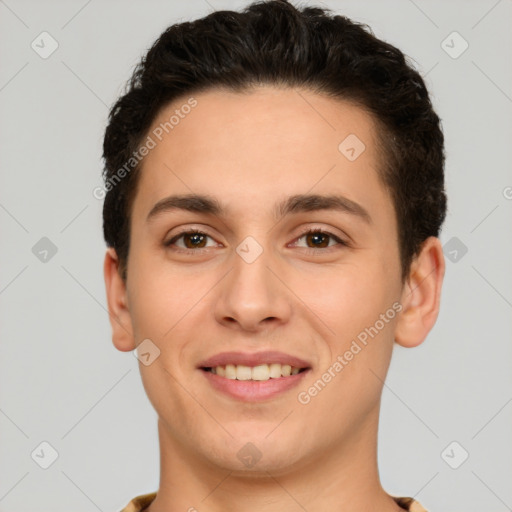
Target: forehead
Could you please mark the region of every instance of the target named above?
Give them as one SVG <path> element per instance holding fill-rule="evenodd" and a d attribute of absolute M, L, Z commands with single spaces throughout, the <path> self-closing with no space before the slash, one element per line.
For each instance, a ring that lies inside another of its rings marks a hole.
<path fill-rule="evenodd" d="M 187 154 L 188 159 L 194 156 L 202 157 L 206 151 L 213 151 L 215 158 L 226 157 L 225 153 L 218 152 L 225 147 L 232 151 L 252 153 L 264 144 L 267 151 L 272 150 L 272 157 L 280 156 L 292 161 L 303 153 L 312 153 L 316 150 L 327 151 L 326 157 L 337 158 L 339 154 L 339 143 L 347 136 L 351 134 L 364 141 L 368 151 L 367 156 L 373 157 L 375 132 L 374 120 L 364 109 L 348 101 L 336 99 L 317 94 L 309 90 L 262 85 L 239 92 L 217 89 L 208 90 L 193 96 L 194 107 L 190 109 L 191 97 L 183 97 L 162 108 L 153 123 L 151 131 L 156 133 L 157 138 L 176 145 L 184 143 L 188 146 L 200 147 L 202 153 Z M 293 147 L 289 145 L 298 142 L 302 145 Z M 260 152 L 259 156 L 262 160 L 266 155 Z"/>
<path fill-rule="evenodd" d="M 253 204 L 261 209 L 279 193 L 292 194 L 339 192 L 353 200 L 375 202 L 375 193 L 384 192 L 377 174 L 380 162 L 375 122 L 366 111 L 352 103 L 316 94 L 309 90 L 260 86 L 243 93 L 214 89 L 177 99 L 160 111 L 148 133 L 155 145 L 144 159 L 135 202 L 147 213 L 158 200 L 173 193 L 200 193 L 224 197 L 226 204 Z"/>

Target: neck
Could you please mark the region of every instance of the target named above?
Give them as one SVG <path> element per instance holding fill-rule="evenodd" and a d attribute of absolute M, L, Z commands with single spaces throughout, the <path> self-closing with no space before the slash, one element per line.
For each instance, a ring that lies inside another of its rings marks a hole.
<path fill-rule="evenodd" d="M 194 512 L 204 510 L 211 512 L 223 512 L 230 509 L 239 512 L 281 512 L 285 510 L 306 510 L 310 512 L 329 510 L 352 512 L 363 510 L 377 510 L 381 512 L 404 512 L 381 487 L 377 464 L 377 433 L 379 412 L 377 408 L 364 423 L 353 431 L 349 439 L 345 439 L 337 445 L 291 466 L 263 467 L 258 471 L 251 470 L 242 471 L 217 465 L 176 440 L 160 419 L 158 425 L 161 458 L 160 485 L 157 495 L 147 512 Z"/>

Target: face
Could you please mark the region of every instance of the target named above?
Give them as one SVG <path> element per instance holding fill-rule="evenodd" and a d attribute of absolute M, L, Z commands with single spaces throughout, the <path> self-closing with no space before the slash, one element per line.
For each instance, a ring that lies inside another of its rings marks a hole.
<path fill-rule="evenodd" d="M 140 364 L 143 383 L 170 443 L 194 456 L 231 470 L 248 469 L 240 456 L 248 451 L 262 458 L 253 469 L 281 472 L 319 460 L 329 453 L 360 445 L 368 432 L 375 432 L 382 384 L 390 360 L 402 291 L 397 225 L 391 198 L 378 176 L 382 156 L 377 152 L 375 125 L 371 117 L 357 106 L 302 90 L 262 87 L 243 94 L 213 90 L 195 95 L 196 107 L 183 109 L 188 97 L 162 110 L 148 133 L 156 143 L 145 158 L 132 211 L 131 239 L 126 288 L 126 316 L 119 316 L 137 345 L 148 338 L 161 354 L 149 365 Z M 287 373 L 286 362 L 302 370 L 297 374 L 266 379 L 264 363 L 274 364 L 273 371 Z M 168 134 L 160 128 L 178 110 L 183 113 Z M 222 370 L 227 361 L 244 363 L 241 367 Z M 202 368 L 220 365 L 216 375 Z M 240 379 L 255 376 L 253 381 L 231 379 L 233 370 Z M 268 352 L 260 359 L 250 357 Z"/>

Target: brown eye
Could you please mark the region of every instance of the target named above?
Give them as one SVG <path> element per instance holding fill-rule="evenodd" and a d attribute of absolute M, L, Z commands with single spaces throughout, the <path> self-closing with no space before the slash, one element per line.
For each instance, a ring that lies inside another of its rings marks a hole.
<path fill-rule="evenodd" d="M 188 248 L 195 248 L 200 247 L 200 248 L 204 247 L 207 238 L 204 234 L 198 233 L 183 234 L 184 245 Z"/>
<path fill-rule="evenodd" d="M 324 233 L 320 232 L 311 233 L 306 235 L 307 244 L 311 243 L 310 247 L 321 248 L 327 247 L 329 244 L 329 236 Z"/>
<path fill-rule="evenodd" d="M 297 239 L 295 245 L 306 249 L 307 250 L 326 249 L 338 245 L 347 246 L 348 244 L 334 234 L 317 229 L 310 229 Z M 304 239 L 304 244 L 299 242 Z"/>
<path fill-rule="evenodd" d="M 202 232 L 198 231 L 188 231 L 180 233 L 164 244 L 166 247 L 170 247 L 175 246 L 176 248 L 185 250 L 190 249 L 190 250 L 206 248 L 212 246 L 211 243 L 208 247 L 208 239 L 214 240 L 210 236 Z"/>

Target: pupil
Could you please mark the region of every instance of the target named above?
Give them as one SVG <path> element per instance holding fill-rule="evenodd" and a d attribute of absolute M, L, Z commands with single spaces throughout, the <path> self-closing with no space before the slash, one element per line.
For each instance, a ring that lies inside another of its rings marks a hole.
<path fill-rule="evenodd" d="M 196 233 L 188 236 L 187 235 L 187 239 L 194 247 L 198 247 L 201 242 L 203 242 L 204 236 L 204 235 Z"/>
<path fill-rule="evenodd" d="M 325 241 L 327 238 L 327 236 L 323 234 L 319 233 L 315 234 L 309 235 L 310 239 L 314 239 L 313 243 L 315 247 L 324 247 L 326 246 Z M 321 242 L 319 243 L 316 242 Z"/>

